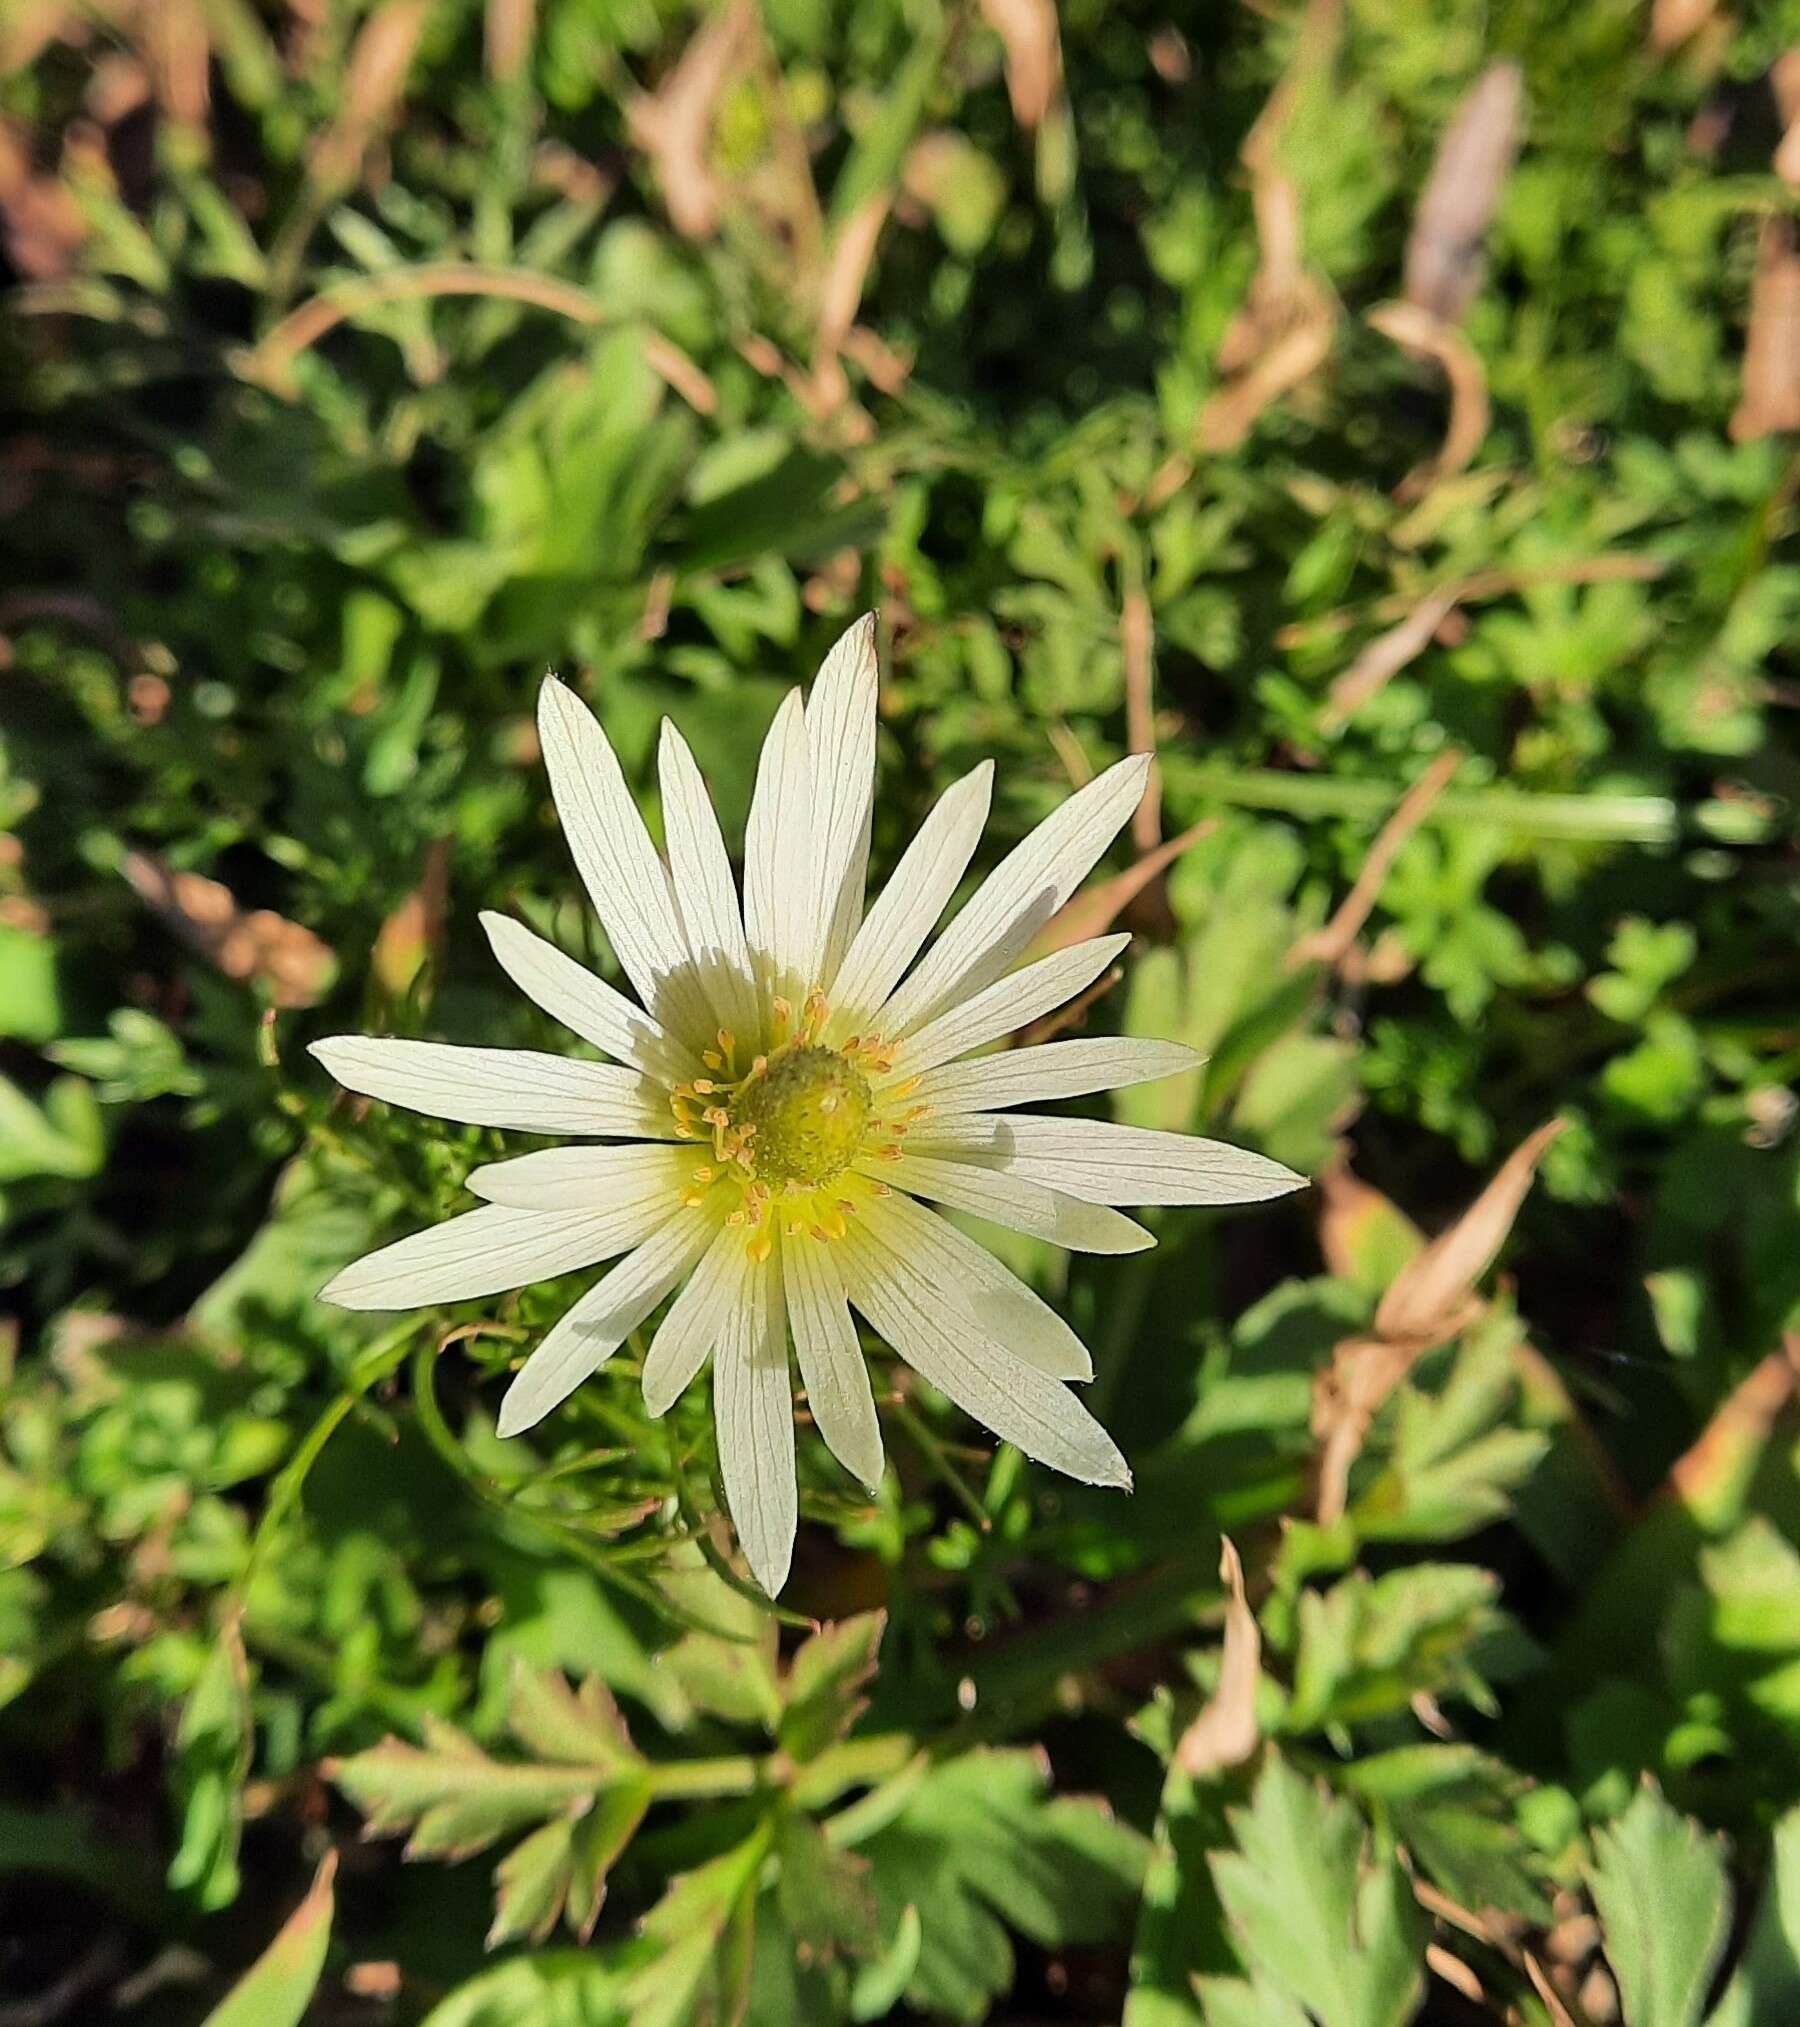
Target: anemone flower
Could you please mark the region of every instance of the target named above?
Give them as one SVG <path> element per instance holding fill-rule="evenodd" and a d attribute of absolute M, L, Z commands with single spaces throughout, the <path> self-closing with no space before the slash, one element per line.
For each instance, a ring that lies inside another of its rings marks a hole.
<path fill-rule="evenodd" d="M 983 763 L 944 793 L 865 913 L 879 690 L 872 615 L 852 626 L 825 660 L 808 699 L 788 694 L 763 745 L 744 842 L 742 897 L 705 783 L 681 733 L 664 722 L 658 766 L 666 855 L 653 844 L 604 730 L 562 682 L 546 679 L 538 705 L 541 743 L 562 828 L 636 1003 L 515 920 L 482 916 L 497 961 L 524 994 L 611 1061 L 403 1039 L 338 1037 L 312 1051 L 348 1090 L 445 1119 L 573 1140 L 473 1170 L 466 1183 L 482 1206 L 369 1254 L 335 1276 L 323 1298 L 353 1310 L 389 1310 L 475 1299 L 616 1259 L 545 1334 L 505 1392 L 498 1430 L 514 1436 L 553 1411 L 673 1295 L 643 1358 L 642 1386 L 649 1413 L 662 1415 L 711 1360 L 718 1458 L 727 1502 L 752 1574 L 774 1596 L 788 1576 L 797 1516 L 790 1344 L 821 1437 L 847 1470 L 872 1488 L 884 1469 L 881 1432 L 853 1311 L 925 1380 L 1026 1455 L 1089 1484 L 1128 1487 L 1125 1459 L 1068 1385 L 1092 1374 L 1088 1352 L 1058 1313 L 934 1205 L 1093 1254 L 1134 1253 L 1154 1238 L 1115 1205 L 1236 1204 L 1284 1194 L 1303 1180 L 1269 1158 L 1199 1137 L 1016 1109 L 1174 1075 L 1199 1060 L 1187 1047 L 1150 1039 L 1081 1038 L 995 1051 L 994 1044 L 1082 993 L 1122 953 L 1127 936 L 1103 935 L 1020 962 L 1105 851 L 1144 793 L 1148 758 L 1126 757 L 1068 799 L 998 864 L 920 957 L 975 851 L 990 804 L 992 764 Z"/>

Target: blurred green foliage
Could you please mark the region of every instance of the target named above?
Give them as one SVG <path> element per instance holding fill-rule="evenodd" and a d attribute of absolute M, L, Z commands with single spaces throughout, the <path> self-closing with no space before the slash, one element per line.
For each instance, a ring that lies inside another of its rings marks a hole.
<path fill-rule="evenodd" d="M 707 14 L 655 0 L 48 0 L 0 19 L 6 566 L 0 594 L 0 1377 L 0 1990 L 71 2018 L 584 2027 L 938 2018 L 1394 2027 L 1414 2018 L 1773 2027 L 1800 2007 L 1800 1493 L 1794 1480 L 1800 1229 L 1796 467 L 1742 371 L 1756 279 L 1793 212 L 1771 66 L 1800 36 L 1792 0 L 1691 24 L 1611 0 L 1364 0 L 1224 11 L 1078 0 L 1060 11 L 964 0 L 770 0 Z M 340 1029 L 566 1046 L 496 975 L 474 919 L 498 905 L 605 969 L 544 793 L 529 710 L 550 665 L 596 705 L 656 820 L 648 758 L 665 712 L 692 741 L 733 833 L 775 703 L 868 604 L 884 629 L 877 873 L 956 773 L 1000 762 L 992 856 L 1148 727 L 1175 861 L 1127 907 L 1138 948 L 1090 1024 L 1191 1041 L 1204 1070 L 1119 1095 L 1122 1119 L 1226 1133 L 1322 1178 L 1318 1191 L 1252 1217 L 1158 1212 L 1155 1253 L 1103 1262 L 995 1239 L 1095 1347 L 1091 1396 L 1137 1470 L 1130 1501 L 1043 1478 L 878 1362 L 891 1468 L 873 1500 L 802 1440 L 802 1551 L 778 1621 L 726 1561 L 704 1401 L 647 1422 L 627 1355 L 526 1440 L 495 1438 L 497 1384 L 568 1290 L 378 1324 L 313 1302 L 337 1264 L 451 1208 L 497 1138 L 335 1098 L 303 1046 Z M 1442 137 L 1494 59 L 1521 65 L 1522 152 L 1462 175 L 1461 266 L 1433 355 L 1389 336 Z M 1512 1149 L 1552 1116 L 1565 1126 L 1428 1331 L 1396 1331 L 1395 1291 Z M 1334 1384 L 1393 1358 L 1331 1486 Z M 1228 1696 L 1261 1743 L 1214 1764 L 1196 1722 Z M 1243 1550 L 1249 1602 L 1221 1598 L 1220 1532 Z M 1487 423 L 1447 455 L 1473 386 Z M 1391 863 L 1376 836 L 1419 787 Z"/>

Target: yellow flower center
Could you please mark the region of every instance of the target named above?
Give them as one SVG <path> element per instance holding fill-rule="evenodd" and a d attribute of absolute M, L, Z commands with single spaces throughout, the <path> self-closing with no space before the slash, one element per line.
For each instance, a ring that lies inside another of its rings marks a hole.
<path fill-rule="evenodd" d="M 775 1187 L 817 1188 L 835 1179 L 851 1164 L 861 1147 L 872 1105 L 872 1090 L 864 1074 L 841 1053 L 815 1044 L 799 1043 L 779 1051 L 728 1095 L 726 1106 L 733 1127 L 741 1130 L 754 1178 Z"/>

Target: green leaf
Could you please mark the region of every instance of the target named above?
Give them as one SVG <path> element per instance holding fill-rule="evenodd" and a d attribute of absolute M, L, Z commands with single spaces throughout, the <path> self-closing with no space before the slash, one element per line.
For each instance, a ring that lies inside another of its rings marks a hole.
<path fill-rule="evenodd" d="M 1621 1817 L 1596 1833 L 1588 1881 L 1602 1926 L 1602 1944 L 1619 1986 L 1624 2017 L 1635 2027 L 1695 2027 L 1726 1937 L 1730 1915 L 1725 1867 L 1720 1845 L 1672 1808 L 1651 1784 L 1644 1784 Z"/>
<path fill-rule="evenodd" d="M 1742 1961 L 1721 2002 L 1708 2019 L 1707 2027 L 1758 2027 L 1766 2021 L 1800 2019 L 1800 1809 L 1792 1809 L 1777 1823 L 1773 1836 L 1769 1872 Z"/>
<path fill-rule="evenodd" d="M 1345 1786 L 1391 1821 L 1398 1840 L 1406 1845 L 1416 1865 L 1462 1905 L 1478 1910 L 1494 1909 L 1544 1925 L 1552 1913 L 1538 1879 L 1533 1851 L 1519 1826 L 1514 1807 L 1529 1785 L 1502 1762 L 1468 1745 L 1432 1743 L 1409 1746 L 1353 1760 L 1342 1772 Z"/>
<path fill-rule="evenodd" d="M 1550 1445 L 1545 1432 L 1513 1426 L 1508 1419 L 1519 1389 L 1511 1350 L 1520 1329 L 1515 1318 L 1499 1312 L 1470 1333 L 1459 1350 L 1446 1383 L 1434 1394 L 1410 1384 L 1399 1391 L 1385 1466 L 1353 1498 L 1350 1514 L 1359 1533 L 1368 1539 L 1445 1541 L 1462 1537 L 1508 1512 L 1511 1492 L 1532 1473 Z"/>
<path fill-rule="evenodd" d="M 393 1834 L 411 1828 L 407 1856 L 461 1858 L 479 1851 L 504 1835 L 582 1804 L 613 1774 L 612 1768 L 495 1761 L 453 1726 L 429 1715 L 424 1721 L 425 1748 L 390 1737 L 376 1747 L 328 1766 L 328 1774 L 366 1814 L 369 1834 Z"/>
<path fill-rule="evenodd" d="M 588 1676 L 577 1693 L 557 1669 L 534 1669 L 520 1657 L 515 1657 L 508 1725 L 517 1741 L 550 1760 L 592 1768 L 640 1763 L 628 1730 L 614 1699 L 598 1676 Z"/>
<path fill-rule="evenodd" d="M 1171 1764 L 1165 1777 L 1135 1934 L 1124 2027 L 1193 2027 L 1203 2018 L 1197 2000 L 1196 1985 L 1210 1976 L 1215 1982 L 1237 1965 L 1209 1861 L 1210 1855 L 1231 1848 L 1230 1806 L 1248 1797 L 1251 1776 L 1247 1764 L 1198 1781 L 1179 1764 Z M 1220 2017 L 1227 2017 L 1235 1998 L 1229 1992 L 1220 2003 Z"/>
<path fill-rule="evenodd" d="M 51 1082 L 38 1106 L 14 1082 L 0 1075 L 0 1185 L 42 1177 L 80 1180 L 97 1174 L 104 1159 L 104 1134 L 92 1087 L 82 1078 L 62 1075 Z"/>
<path fill-rule="evenodd" d="M 656 1955 L 630 1976 L 625 1989 L 631 2027 L 679 2027 L 681 2023 L 717 2018 L 727 2021 L 739 2018 L 750 1972 L 756 1884 L 771 1845 L 772 1825 L 767 1818 L 743 1842 L 692 1871 L 679 1875 L 643 1921 L 644 1940 L 657 1946 Z"/>
<path fill-rule="evenodd" d="M 181 1841 L 168 1869 L 170 1887 L 190 1894 L 198 1906 L 209 1912 L 232 1903 L 239 1889 L 238 1851 L 242 1825 L 242 1787 L 249 1769 L 252 1741 L 247 1662 L 238 1620 L 230 1617 L 223 1624 L 183 1708 L 177 1732 L 173 1781 L 181 1814 Z"/>
<path fill-rule="evenodd" d="M 790 1813 L 781 1819 L 776 1848 L 779 1859 L 778 1902 L 786 1927 L 808 1962 L 829 1962 L 841 1954 L 864 1958 L 878 1954 L 879 1941 L 868 1859 L 833 1846 L 812 1818 Z"/>
<path fill-rule="evenodd" d="M 535 1826 L 495 1870 L 496 1904 L 488 1945 L 523 1937 L 543 1941 L 560 1918 L 584 1940 L 591 1933 L 603 1902 L 608 1871 L 634 1835 L 653 1797 L 651 1778 L 607 1689 L 594 1677 L 574 1691 L 556 1670 L 533 1668 L 515 1655 L 508 1718 L 512 1737 L 542 1756 L 532 1761 L 497 1761 L 449 1723 L 428 1714 L 423 1720 L 424 1747 L 391 1737 L 372 1749 L 327 1766 L 328 1774 L 366 1814 L 369 1834 L 411 1832 L 407 1855 L 462 1858 L 518 1831 Z"/>
<path fill-rule="evenodd" d="M 519 1955 L 474 1977 L 439 2003 L 426 2018 L 422 2027 L 624 2027 L 627 2017 L 623 1996 L 624 1972 L 620 1965 L 597 1952 L 566 1950 Z"/>
<path fill-rule="evenodd" d="M 776 1735 L 781 1746 L 797 1764 L 807 1763 L 849 1731 L 867 1703 L 860 1690 L 873 1674 L 886 1623 L 886 1612 L 876 1611 L 829 1625 L 803 1643 L 794 1655 L 783 1684 L 785 1706 Z"/>
<path fill-rule="evenodd" d="M 304 1899 L 271 1943 L 232 1990 L 208 2016 L 203 2027 L 298 2027 L 316 1990 L 325 1963 L 334 1912 L 333 1882 L 337 1866 L 337 1852 L 328 1850 Z"/>
<path fill-rule="evenodd" d="M 882 1934 L 894 1934 L 908 1905 L 916 1906 L 923 1931 L 919 1965 L 906 1990 L 909 2004 L 965 2021 L 978 2018 L 1011 1980 L 1013 1959 L 1003 1923 L 1052 1948 L 1109 1937 L 1122 1931 L 1137 1901 L 1148 1853 L 1147 1842 L 1092 1800 L 1049 1797 L 1046 1764 L 1035 1751 L 981 1749 L 933 1768 L 913 1789 L 897 1817 L 866 1842 Z"/>
<path fill-rule="evenodd" d="M 1305 1779 L 1277 1755 L 1270 1754 L 1248 1808 L 1232 1814 L 1238 1850 L 1213 1856 L 1210 1866 L 1240 1954 L 1250 1975 L 1315 2016 L 1321 2027 L 1406 2027 L 1422 1991 L 1425 1924 L 1393 1850 L 1370 1842 L 1365 1824 L 1352 1806 Z"/>
<path fill-rule="evenodd" d="M 1327 1724 L 1362 1724 L 1404 1710 L 1416 1694 L 1475 1685 L 1470 1647 L 1505 1623 L 1496 1606 L 1499 1582 L 1491 1573 L 1468 1565 L 1420 1563 L 1372 1579 L 1360 1569 L 1323 1594 L 1308 1591 L 1300 1595 L 1293 1693 L 1280 1728 L 1296 1735 Z"/>

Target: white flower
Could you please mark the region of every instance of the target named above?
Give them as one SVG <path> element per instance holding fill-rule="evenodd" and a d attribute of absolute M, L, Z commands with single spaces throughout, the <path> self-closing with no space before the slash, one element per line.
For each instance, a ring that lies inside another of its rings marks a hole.
<path fill-rule="evenodd" d="M 1186 1047 L 1146 1039 L 1080 1039 L 974 1055 L 1080 993 L 1129 941 L 1101 936 L 1019 967 L 1029 943 L 1093 868 L 1142 796 L 1148 760 L 1128 757 L 1070 798 L 1000 863 L 915 965 L 974 852 L 989 806 L 992 765 L 982 764 L 942 796 L 865 916 L 878 687 L 872 615 L 832 649 L 803 708 L 798 690 L 786 697 L 763 746 L 747 828 L 742 908 L 713 806 L 688 746 L 665 721 L 658 760 L 668 859 L 658 855 L 599 723 L 554 677 L 542 688 L 538 724 L 554 797 L 579 870 L 639 1005 L 515 921 L 483 915 L 497 960 L 526 995 L 615 1063 L 400 1039 L 330 1038 L 312 1052 L 350 1090 L 454 1121 L 588 1140 L 478 1168 L 466 1180 L 484 1206 L 369 1254 L 336 1276 L 323 1298 L 352 1309 L 389 1310 L 483 1297 L 622 1256 L 551 1328 L 504 1395 L 500 1434 L 529 1429 L 591 1375 L 679 1288 L 648 1349 L 642 1380 L 648 1411 L 661 1416 L 712 1357 L 715 1425 L 724 1489 L 751 1571 L 772 1596 L 786 1580 L 797 1521 L 789 1342 L 822 1437 L 841 1463 L 871 1487 L 883 1472 L 882 1437 L 851 1308 L 932 1385 L 1027 1455 L 1088 1483 L 1128 1486 L 1124 1458 L 1065 1383 L 1091 1378 L 1089 1355 L 1066 1323 L 1003 1265 L 927 1204 L 944 1205 L 1081 1251 L 1128 1254 L 1154 1241 L 1114 1204 L 1235 1204 L 1285 1193 L 1303 1180 L 1272 1160 L 1204 1139 L 1010 1109 L 1167 1076 L 1199 1060 Z"/>

